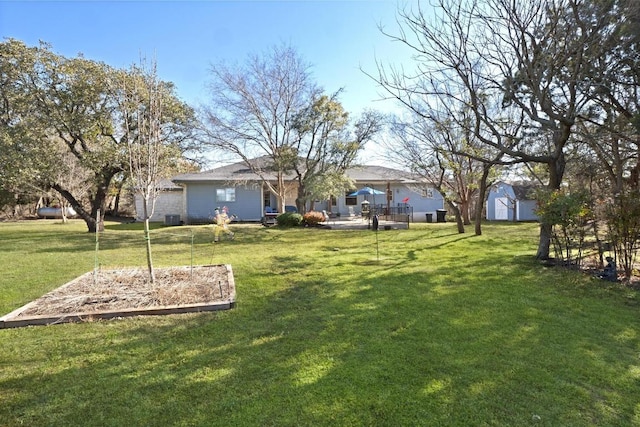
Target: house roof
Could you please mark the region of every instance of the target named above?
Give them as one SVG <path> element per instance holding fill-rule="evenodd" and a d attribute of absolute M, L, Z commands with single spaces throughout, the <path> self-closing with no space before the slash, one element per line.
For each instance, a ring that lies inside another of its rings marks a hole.
<path fill-rule="evenodd" d="M 166 191 L 175 191 L 182 190 L 182 187 L 179 186 L 175 184 L 172 180 L 168 179 L 163 179 L 159 181 L 157 186 L 159 190 Z"/>
<path fill-rule="evenodd" d="M 202 172 L 182 174 L 174 177 L 172 181 L 176 183 L 210 182 L 215 181 L 236 182 L 257 181 L 261 180 L 260 176 L 253 171 L 243 162 L 239 162 Z M 346 170 L 346 175 L 357 182 L 374 183 L 385 183 L 389 182 L 404 183 L 415 183 L 419 182 L 416 178 L 407 173 L 402 171 L 381 166 L 376 166 L 362 165 L 352 167 Z M 266 179 L 273 180 L 277 179 L 275 173 L 269 171 L 265 168 L 263 173 Z M 264 158 L 260 158 L 253 161 L 262 162 Z M 293 174 L 285 178 L 288 179 L 293 179 Z"/>
<path fill-rule="evenodd" d="M 223 181 L 232 182 L 261 181 L 260 176 L 251 169 L 244 161 L 240 161 L 213 169 L 201 172 L 182 174 L 175 177 L 172 180 L 177 183 Z M 268 157 L 264 156 L 250 160 L 258 170 L 260 168 L 265 179 L 274 180 L 277 178 L 275 173 L 270 170 Z M 293 179 L 293 174 L 285 178 L 288 179 Z"/>
<path fill-rule="evenodd" d="M 349 168 L 345 174 L 357 182 L 379 182 L 416 183 L 420 181 L 409 173 L 399 170 L 381 166 L 371 165 L 362 165 Z"/>
<path fill-rule="evenodd" d="M 500 185 L 508 185 L 513 189 L 516 199 L 521 200 L 535 200 L 534 190 L 540 186 L 532 183 L 515 183 L 503 182 L 501 181 L 493 185 L 497 188 Z"/>

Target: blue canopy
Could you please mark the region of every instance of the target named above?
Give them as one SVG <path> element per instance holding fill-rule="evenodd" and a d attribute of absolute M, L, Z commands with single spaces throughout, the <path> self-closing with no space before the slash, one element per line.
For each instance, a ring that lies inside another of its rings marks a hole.
<path fill-rule="evenodd" d="M 349 194 L 349 196 L 368 195 L 383 195 L 386 193 L 383 191 L 376 190 L 370 187 L 364 187 L 360 189 L 353 193 Z"/>

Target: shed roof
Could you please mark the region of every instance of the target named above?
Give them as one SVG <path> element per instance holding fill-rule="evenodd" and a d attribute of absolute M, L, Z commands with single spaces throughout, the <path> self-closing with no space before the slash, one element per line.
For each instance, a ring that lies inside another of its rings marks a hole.
<path fill-rule="evenodd" d="M 510 186 L 513 190 L 516 199 L 521 200 L 535 200 L 535 190 L 541 186 L 533 183 L 511 182 L 504 182 L 502 181 L 495 184 L 494 183 L 494 187 L 497 188 L 501 185 L 506 185 Z"/>
<path fill-rule="evenodd" d="M 513 187 L 514 193 L 517 199 L 522 200 L 534 200 L 535 196 L 534 191 L 538 186 L 531 184 L 523 185 L 525 184 L 516 184 L 511 187 Z"/>

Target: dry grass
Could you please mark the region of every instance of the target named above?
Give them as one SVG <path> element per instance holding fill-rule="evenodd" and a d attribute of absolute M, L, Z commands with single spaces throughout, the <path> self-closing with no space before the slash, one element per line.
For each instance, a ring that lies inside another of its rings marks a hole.
<path fill-rule="evenodd" d="M 88 273 L 35 300 L 28 308 L 19 314 L 23 317 L 46 315 L 60 315 L 74 313 L 92 314 L 101 311 L 115 311 L 136 308 L 152 308 L 190 304 L 228 301 L 232 292 L 226 265 L 160 268 L 155 269 L 155 283 L 150 283 L 147 269 L 131 268 L 112 270 L 99 270 L 96 274 Z"/>

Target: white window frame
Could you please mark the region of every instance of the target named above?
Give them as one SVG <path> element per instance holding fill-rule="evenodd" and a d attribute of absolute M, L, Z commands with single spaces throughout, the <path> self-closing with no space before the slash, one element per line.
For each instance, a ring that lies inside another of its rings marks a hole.
<path fill-rule="evenodd" d="M 232 187 L 228 188 L 220 188 L 216 189 L 216 198 L 217 202 L 235 202 L 236 200 L 236 189 Z"/>

